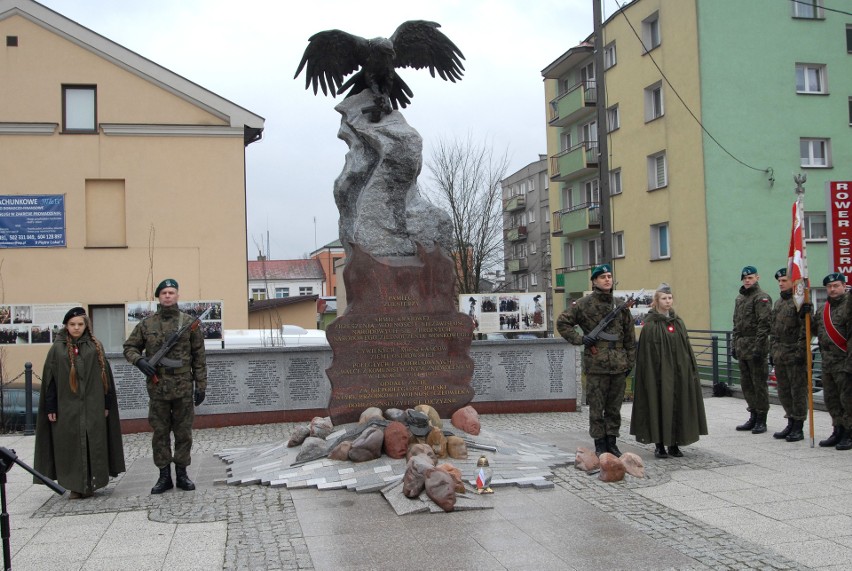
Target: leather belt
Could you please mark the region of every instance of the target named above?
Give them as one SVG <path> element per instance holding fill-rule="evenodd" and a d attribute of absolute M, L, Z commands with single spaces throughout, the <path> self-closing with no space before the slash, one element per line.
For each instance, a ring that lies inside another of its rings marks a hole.
<path fill-rule="evenodd" d="M 191 371 L 191 366 L 183 366 L 175 368 L 167 367 L 158 367 L 157 369 L 158 375 L 173 375 L 185 373 Z"/>

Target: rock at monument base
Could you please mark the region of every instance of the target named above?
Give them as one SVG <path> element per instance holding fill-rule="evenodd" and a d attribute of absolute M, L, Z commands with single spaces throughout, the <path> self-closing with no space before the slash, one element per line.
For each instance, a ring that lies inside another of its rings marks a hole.
<path fill-rule="evenodd" d="M 430 446 L 438 458 L 447 458 L 447 439 L 440 428 L 432 428 L 426 438 L 426 444 Z"/>
<path fill-rule="evenodd" d="M 349 459 L 354 462 L 362 462 L 376 459 L 381 456 L 382 448 L 384 441 L 384 432 L 380 427 L 371 426 L 366 429 L 353 441 L 352 446 L 349 451 Z"/>
<path fill-rule="evenodd" d="M 304 441 L 310 434 L 310 428 L 304 425 L 300 425 L 293 429 L 289 438 L 287 445 L 289 447 L 295 447 L 301 445 Z"/>
<path fill-rule="evenodd" d="M 598 475 L 598 479 L 604 482 L 617 482 L 623 480 L 626 470 L 619 458 L 610 453 L 606 452 L 599 457 L 601 470 Z"/>
<path fill-rule="evenodd" d="M 325 439 L 309 436 L 304 441 L 299 452 L 296 457 L 296 462 L 299 462 L 327 455 L 329 444 Z"/>
<path fill-rule="evenodd" d="M 409 460 L 413 457 L 417 455 L 426 455 L 434 465 L 437 460 L 437 457 L 432 448 L 432 447 L 424 443 L 416 443 L 410 445 L 408 449 L 407 456 Z"/>
<path fill-rule="evenodd" d="M 397 408 L 389 408 L 384 411 L 384 417 L 388 420 L 392 421 L 405 422 L 405 411 L 401 409 Z"/>
<path fill-rule="evenodd" d="M 346 441 L 341 442 L 333 448 L 327 457 L 333 460 L 345 461 L 349 460 L 349 452 L 352 446 L 352 441 Z"/>
<path fill-rule="evenodd" d="M 448 463 L 443 463 L 436 466 L 436 469 L 445 471 L 453 477 L 455 492 L 463 494 L 466 492 L 462 478 L 462 473 L 460 469 Z"/>
<path fill-rule="evenodd" d="M 408 451 L 409 442 L 411 435 L 408 429 L 403 423 L 396 421 L 391 421 L 384 431 L 384 449 L 386 454 L 390 457 L 396 459 L 400 459 L 405 457 Z"/>
<path fill-rule="evenodd" d="M 479 435 L 481 427 L 478 413 L 472 406 L 468 405 L 454 412 L 451 418 L 452 425 L 469 434 L 474 435 Z"/>
<path fill-rule="evenodd" d="M 588 472 L 596 469 L 600 467 L 600 461 L 595 452 L 587 448 L 582 447 L 578 447 L 576 451 L 575 460 L 575 467 L 576 469 Z"/>
<path fill-rule="evenodd" d="M 419 454 L 412 457 L 408 460 L 405 473 L 403 477 L 403 492 L 406 497 L 411 498 L 417 498 L 423 492 L 425 485 L 425 475 L 427 471 L 434 469 L 434 463 L 425 454 Z"/>
<path fill-rule="evenodd" d="M 362 412 L 359 418 L 358 424 L 365 424 L 373 420 L 384 420 L 383 414 L 380 408 L 376 407 L 369 407 Z"/>
<path fill-rule="evenodd" d="M 456 501 L 455 483 L 452 475 L 441 469 L 434 468 L 426 472 L 425 485 L 426 495 L 446 512 L 450 512 L 454 509 Z"/>
<path fill-rule="evenodd" d="M 310 424 L 310 436 L 318 438 L 325 438 L 330 435 L 334 428 L 330 417 L 314 417 Z"/>
<path fill-rule="evenodd" d="M 431 426 L 441 429 L 443 428 L 443 423 L 437 411 L 433 407 L 428 405 L 421 404 L 414 407 L 415 410 L 425 413 L 429 418 Z"/>
<path fill-rule="evenodd" d="M 467 445 L 461 437 L 455 436 L 449 436 L 447 439 L 447 455 L 452 458 L 457 459 L 468 459 L 468 452 Z"/>
<path fill-rule="evenodd" d="M 634 477 L 641 478 L 645 478 L 645 470 L 644 463 L 641 457 L 636 454 L 628 452 L 624 452 L 621 457 L 620 460 L 624 466 L 627 473 Z"/>

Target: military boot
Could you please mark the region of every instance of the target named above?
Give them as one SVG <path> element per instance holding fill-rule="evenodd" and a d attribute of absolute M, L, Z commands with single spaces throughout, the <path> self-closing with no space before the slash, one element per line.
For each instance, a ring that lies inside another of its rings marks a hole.
<path fill-rule="evenodd" d="M 773 433 L 773 438 L 778 439 L 784 439 L 790 434 L 795 422 L 793 418 L 788 418 L 788 423 L 786 427 L 780 431 Z"/>
<path fill-rule="evenodd" d="M 595 444 L 595 455 L 599 456 L 607 451 L 606 440 L 605 438 L 598 438 L 594 440 Z"/>
<path fill-rule="evenodd" d="M 179 489 L 186 491 L 191 491 L 196 489 L 195 485 L 189 478 L 187 474 L 186 467 L 176 466 L 175 468 L 176 476 L 176 484 Z"/>
<path fill-rule="evenodd" d="M 826 439 L 819 442 L 819 447 L 834 447 L 841 441 L 844 431 L 842 426 L 834 426 L 832 434 Z"/>
<path fill-rule="evenodd" d="M 843 435 L 839 443 L 834 447 L 838 450 L 848 450 L 852 449 L 852 430 L 842 430 Z"/>
<path fill-rule="evenodd" d="M 757 413 L 757 417 L 753 428 L 751 432 L 754 434 L 759 434 L 767 432 L 766 418 L 767 420 L 767 412 Z"/>
<path fill-rule="evenodd" d="M 622 454 L 618 448 L 616 444 L 616 436 L 608 435 L 606 437 L 606 450 L 615 456 L 619 458 Z"/>
<path fill-rule="evenodd" d="M 784 439 L 788 442 L 794 442 L 803 440 L 804 438 L 803 428 L 804 420 L 793 420 L 793 426 L 789 433 Z"/>
<path fill-rule="evenodd" d="M 654 454 L 656 458 L 668 458 L 668 454 L 665 447 L 662 443 L 656 443 L 655 450 Z"/>
<path fill-rule="evenodd" d="M 736 431 L 750 431 L 754 429 L 756 423 L 757 415 L 756 411 L 750 411 L 750 416 L 748 420 L 743 424 L 736 426 Z"/>
<path fill-rule="evenodd" d="M 151 490 L 151 494 L 160 494 L 174 487 L 171 475 L 171 465 L 169 464 L 160 469 L 160 475 L 155 485 Z"/>

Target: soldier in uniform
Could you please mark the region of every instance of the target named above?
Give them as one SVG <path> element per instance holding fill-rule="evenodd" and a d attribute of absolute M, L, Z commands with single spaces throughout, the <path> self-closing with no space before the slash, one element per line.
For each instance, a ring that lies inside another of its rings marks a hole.
<path fill-rule="evenodd" d="M 847 359 L 847 338 L 852 328 L 849 321 L 849 301 L 845 289 L 846 280 L 843 274 L 831 273 L 824 278 L 823 284 L 826 288 L 828 298 L 824 305 L 816 312 L 815 318 L 822 361 L 822 374 L 824 402 L 832 420 L 833 432 L 828 438 L 819 442 L 820 447 L 834 447 L 839 450 L 852 450 L 852 389 L 849 385 L 848 375 L 845 370 Z"/>
<path fill-rule="evenodd" d="M 809 348 L 806 338 L 804 317 L 810 310 L 810 304 L 803 304 L 802 309 L 797 309 L 793 297 L 793 284 L 787 276 L 787 268 L 781 268 L 774 274 L 780 289 L 780 297 L 775 303 L 772 311 L 770 335 L 770 359 L 775 368 L 778 396 L 787 417 L 787 427 L 773 434 L 774 438 L 793 442 L 804 440 L 803 425 L 807 417 L 807 387 L 806 352 Z"/>
<path fill-rule="evenodd" d="M 557 319 L 557 330 L 561 336 L 574 345 L 584 345 L 583 368 L 585 374 L 590 426 L 589 432 L 595 443 L 595 451 L 598 456 L 606 451 L 620 457 L 616 442 L 621 424 L 621 408 L 625 392 L 626 376 L 634 366 L 636 340 L 633 320 L 628 309 L 621 311 L 596 340 L 588 335 L 622 300 L 613 298 L 613 279 L 611 266 L 605 264 L 594 267 L 591 273 L 593 292 L 575 302 Z M 578 326 L 582 334 L 577 331 Z"/>
<path fill-rule="evenodd" d="M 769 408 L 767 380 L 768 376 L 768 337 L 770 332 L 772 303 L 770 296 L 760 288 L 758 270 L 753 266 L 745 266 L 741 273 L 742 286 L 736 299 L 734 311 L 731 355 L 739 362 L 741 388 L 748 405 L 749 419 L 743 424 L 736 427 L 738 431 L 751 431 L 754 435 L 766 432 L 766 420 Z"/>
<path fill-rule="evenodd" d="M 158 310 L 138 323 L 124 345 L 124 357 L 145 375 L 149 397 L 149 421 L 153 430 L 152 443 L 154 462 L 160 471 L 159 479 L 151 490 L 151 494 L 160 494 L 174 486 L 171 476 L 171 463 L 174 461 L 177 487 L 183 490 L 194 490 L 195 486 L 187 474 L 187 466 L 191 463 L 192 427 L 195 406 L 201 405 L 205 397 L 207 378 L 206 361 L 203 334 L 199 328 L 189 328 L 164 357 L 182 362 L 180 366 L 169 368 L 158 365 L 155 369 L 147 360 L 156 353 L 171 334 L 194 319 L 190 316 L 178 310 L 178 283 L 172 279 L 166 279 L 159 284 L 155 291 L 159 304 Z M 171 447 L 171 433 L 174 433 L 174 454 Z"/>

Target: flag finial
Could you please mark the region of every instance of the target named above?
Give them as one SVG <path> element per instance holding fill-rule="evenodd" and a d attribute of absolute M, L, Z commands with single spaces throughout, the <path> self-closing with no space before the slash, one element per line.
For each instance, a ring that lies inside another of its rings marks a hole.
<path fill-rule="evenodd" d="M 795 191 L 797 195 L 803 195 L 805 191 L 803 184 L 807 181 L 807 173 L 801 173 L 793 176 L 793 179 L 796 184 Z"/>

